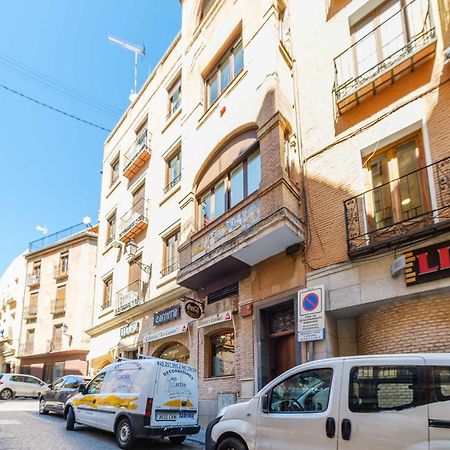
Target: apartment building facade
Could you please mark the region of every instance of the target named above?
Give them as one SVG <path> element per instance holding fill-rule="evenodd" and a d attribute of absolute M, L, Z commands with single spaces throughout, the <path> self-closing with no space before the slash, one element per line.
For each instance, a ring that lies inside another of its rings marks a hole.
<path fill-rule="evenodd" d="M 17 358 L 19 345 L 20 331 L 26 275 L 26 264 L 25 255 L 21 254 L 14 259 L 5 271 L 0 279 L 0 373 L 14 373 L 19 367 Z"/>
<path fill-rule="evenodd" d="M 299 115 L 302 131 L 302 160 L 304 172 L 308 242 L 305 254 L 308 288 L 325 287 L 327 318 L 325 339 L 308 344 L 308 358 L 341 355 L 450 350 L 450 287 L 449 254 L 450 220 L 449 211 L 450 143 L 450 64 L 446 64 L 448 50 L 450 14 L 448 2 L 435 0 L 396 1 L 330 0 L 326 2 L 292 2 L 291 28 L 298 80 Z"/>
<path fill-rule="evenodd" d="M 26 255 L 26 284 L 24 292 L 24 301 L 20 332 L 20 345 L 17 357 L 20 361 L 20 373 L 31 374 L 49 382 L 65 374 L 87 374 L 87 356 L 89 345 L 89 337 L 84 331 L 92 326 L 92 318 L 97 247 L 97 228 L 79 224 L 30 243 L 29 251 Z"/>
<path fill-rule="evenodd" d="M 302 253 L 304 234 L 301 211 L 299 158 L 297 146 L 294 103 L 293 62 L 287 28 L 287 3 L 270 0 L 253 2 L 250 9 L 246 1 L 204 1 L 184 0 L 182 4 L 182 29 L 135 99 L 105 142 L 100 213 L 94 324 L 88 332 L 91 337 L 90 366 L 93 373 L 120 356 L 133 357 L 140 353 L 186 362 L 198 367 L 201 385 L 201 417 L 206 422 L 221 405 L 252 396 L 258 387 L 287 368 L 300 362 L 300 349 L 295 333 L 297 291 L 306 285 Z"/>

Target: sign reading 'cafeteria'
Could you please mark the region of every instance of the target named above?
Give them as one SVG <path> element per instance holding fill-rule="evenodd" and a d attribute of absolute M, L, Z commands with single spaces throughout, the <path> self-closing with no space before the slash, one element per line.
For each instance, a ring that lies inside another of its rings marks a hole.
<path fill-rule="evenodd" d="M 156 325 L 160 325 L 176 319 L 180 317 L 181 309 L 181 305 L 177 304 L 155 313 L 154 314 L 153 324 Z"/>

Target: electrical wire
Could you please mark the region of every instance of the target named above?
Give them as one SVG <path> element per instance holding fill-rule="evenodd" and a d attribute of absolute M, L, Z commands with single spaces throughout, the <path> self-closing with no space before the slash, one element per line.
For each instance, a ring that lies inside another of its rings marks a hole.
<path fill-rule="evenodd" d="M 0 83 L 0 87 L 10 92 L 20 96 L 37 104 L 76 120 L 96 128 L 109 132 L 111 132 L 111 130 L 105 128 L 92 122 L 86 120 L 71 114 L 40 101 L 24 94 L 7 86 Z"/>

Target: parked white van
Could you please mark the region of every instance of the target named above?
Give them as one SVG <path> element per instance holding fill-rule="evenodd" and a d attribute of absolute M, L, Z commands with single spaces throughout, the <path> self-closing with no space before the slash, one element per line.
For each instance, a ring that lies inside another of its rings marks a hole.
<path fill-rule="evenodd" d="M 266 386 L 248 402 L 229 406 L 223 409 L 215 420 L 208 425 L 206 436 L 206 450 L 213 450 L 363 450 L 450 450 L 450 354 L 436 354 L 384 355 L 377 356 L 343 357 L 314 361 L 293 368 L 278 377 Z"/>
<path fill-rule="evenodd" d="M 178 444 L 184 441 L 187 435 L 199 433 L 198 418 L 198 405 L 199 399 L 197 370 L 188 365 L 156 358 L 150 359 L 128 360 L 112 364 L 103 369 L 80 393 L 69 399 L 65 406 L 66 428 L 73 431 L 75 424 L 86 425 L 115 433 L 117 443 L 120 448 L 127 449 L 133 446 L 136 438 L 151 437 L 169 437 L 172 443 Z"/>

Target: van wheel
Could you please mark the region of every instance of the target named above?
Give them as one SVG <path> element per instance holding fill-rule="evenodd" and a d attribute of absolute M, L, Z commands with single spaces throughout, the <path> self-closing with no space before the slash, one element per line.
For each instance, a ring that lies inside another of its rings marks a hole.
<path fill-rule="evenodd" d="M 243 442 L 239 439 L 235 437 L 228 437 L 221 441 L 217 448 L 217 450 L 247 450 L 247 448 Z"/>
<path fill-rule="evenodd" d="M 66 420 L 66 430 L 73 431 L 75 426 L 75 415 L 74 411 L 72 407 L 69 407 Z"/>
<path fill-rule="evenodd" d="M 11 389 L 7 388 L 6 388 L 2 390 L 0 394 L 0 398 L 3 400 L 9 400 L 13 397 L 13 393 Z"/>
<path fill-rule="evenodd" d="M 46 402 L 44 398 L 42 396 L 39 401 L 39 414 L 46 415 L 50 412 L 46 409 Z"/>
<path fill-rule="evenodd" d="M 186 438 L 186 436 L 171 436 L 169 438 L 172 444 L 176 445 L 180 444 L 184 442 Z"/>
<path fill-rule="evenodd" d="M 134 446 L 135 438 L 133 430 L 130 422 L 127 418 L 123 418 L 117 426 L 115 434 L 116 438 L 116 442 L 121 449 L 130 449 Z"/>

